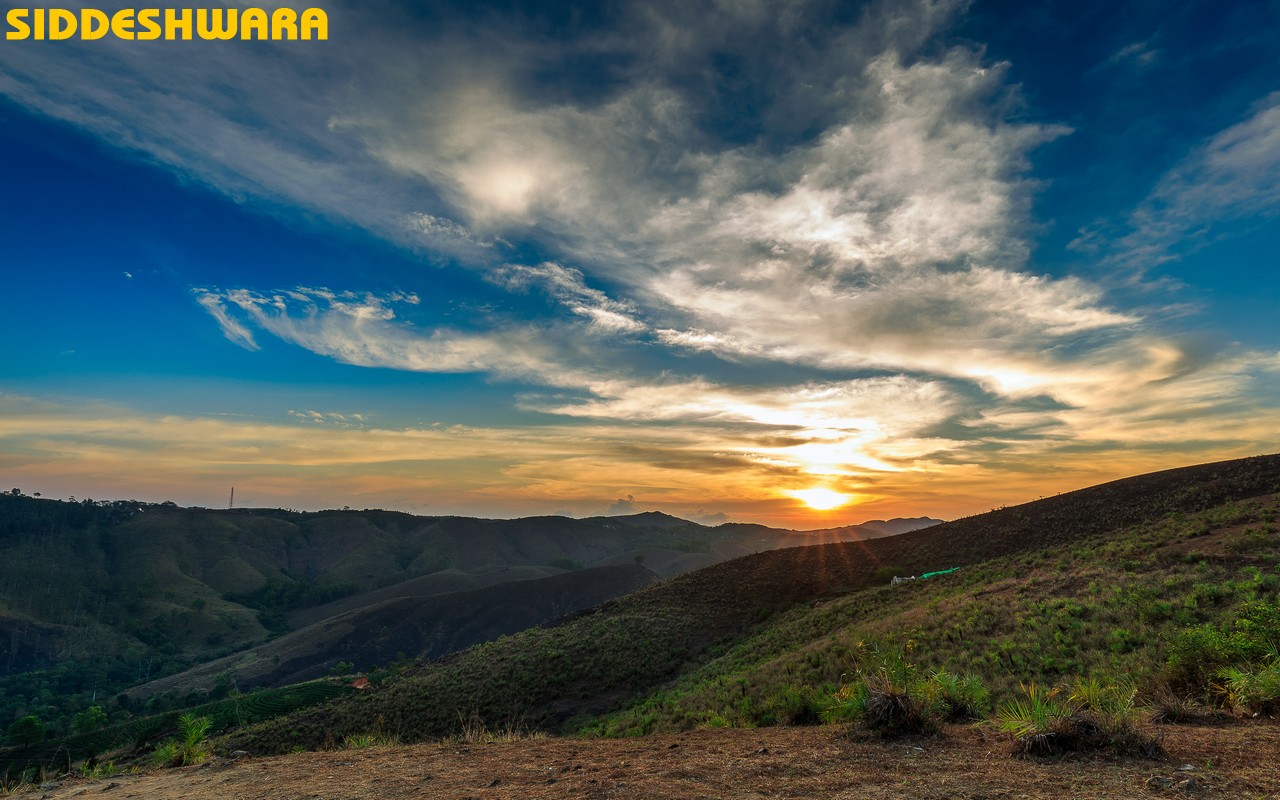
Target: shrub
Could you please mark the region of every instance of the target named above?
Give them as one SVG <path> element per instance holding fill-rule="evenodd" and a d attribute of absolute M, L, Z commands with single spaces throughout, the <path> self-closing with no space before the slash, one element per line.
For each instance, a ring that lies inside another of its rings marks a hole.
<path fill-rule="evenodd" d="M 152 756 L 153 763 L 159 766 L 185 766 L 201 763 L 210 755 L 211 751 L 206 737 L 212 722 L 210 718 L 187 713 L 180 716 L 178 721 L 180 738 L 176 740 L 167 740 L 158 746 Z"/>
<path fill-rule="evenodd" d="M 1153 687 L 1148 689 L 1146 695 L 1150 721 L 1157 724 L 1172 724 L 1202 722 L 1212 717 L 1215 713 L 1199 703 L 1193 695 L 1176 691 L 1166 684 L 1158 683 Z"/>
<path fill-rule="evenodd" d="M 173 740 L 168 740 L 158 745 L 152 755 L 152 763 L 156 766 L 163 767 L 176 766 L 181 764 L 181 748 L 177 741 Z"/>
<path fill-rule="evenodd" d="M 1024 697 L 1003 703 L 996 711 L 996 717 L 999 728 L 1013 737 L 1016 754 L 1024 755 L 1055 755 L 1075 748 L 1068 746 L 1067 738 L 1070 734 L 1070 720 L 1077 710 L 1073 705 L 1059 698 L 1059 689 L 1046 691 L 1033 683 L 1022 685 Z"/>
<path fill-rule="evenodd" d="M 985 718 L 990 709 L 990 701 L 989 692 L 979 677 L 970 673 L 960 677 L 954 673 L 938 670 L 931 674 L 920 688 L 930 710 L 948 722 L 974 721 Z"/>
<path fill-rule="evenodd" d="M 860 646 L 856 658 L 855 680 L 840 687 L 823 716 L 828 721 L 853 721 L 861 732 L 884 739 L 910 735 L 931 735 L 938 731 L 938 716 L 931 712 L 914 664 L 908 661 L 903 649 L 877 649 Z"/>
<path fill-rule="evenodd" d="M 1094 678 L 1077 682 L 1072 692 L 1064 698 L 1062 689 L 1044 690 L 1032 683 L 1022 685 L 1024 697 L 1003 704 L 996 713 L 999 727 L 1013 737 L 1015 754 L 1022 756 L 1053 756 L 1077 751 L 1108 750 L 1121 754 L 1154 757 L 1161 752 L 1159 739 L 1145 733 L 1138 727 L 1134 705 L 1136 690 L 1128 681 L 1107 683 Z"/>
<path fill-rule="evenodd" d="M 822 707 L 818 694 L 812 689 L 792 685 L 788 685 L 767 697 L 764 703 L 764 715 L 763 724 L 794 725 L 807 725 L 819 723 Z"/>
<path fill-rule="evenodd" d="M 1280 648 L 1280 607 L 1276 603 L 1257 600 L 1243 604 L 1227 631 L 1203 624 L 1183 631 L 1170 643 L 1165 681 L 1173 690 L 1203 692 L 1226 669 L 1263 661 Z"/>
<path fill-rule="evenodd" d="M 1220 690 L 1225 696 L 1229 705 L 1234 708 L 1255 714 L 1274 715 L 1280 712 L 1280 658 L 1273 658 L 1270 664 L 1252 669 L 1234 668 L 1226 668 L 1220 672 Z"/>

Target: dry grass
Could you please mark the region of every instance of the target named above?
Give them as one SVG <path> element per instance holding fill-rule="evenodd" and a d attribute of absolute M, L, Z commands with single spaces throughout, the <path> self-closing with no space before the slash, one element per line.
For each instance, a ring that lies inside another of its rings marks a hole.
<path fill-rule="evenodd" d="M 1206 798 L 1274 798 L 1280 795 L 1280 769 L 1265 755 L 1280 751 L 1280 724 L 1237 723 L 1224 726 L 1171 728 L 1165 741 L 1169 755 L 1161 760 L 1136 760 L 1084 754 L 1051 760 L 1011 759 L 995 739 L 974 726 L 952 726 L 943 737 L 891 743 L 850 741 L 835 727 L 700 731 L 622 740 L 547 739 L 475 743 L 453 742 L 211 762 L 202 766 L 115 777 L 104 783 L 75 778 L 53 788 L 24 793 L 24 798 L 54 800 L 95 796 L 113 781 L 120 785 L 108 795 L 146 800 L 263 800 L 285 798 L 324 800 L 407 800 L 424 797 L 523 800 L 637 798 L 648 800 L 724 800 L 747 797 L 881 800 L 983 798 L 1130 800 L 1137 797 L 1184 796 L 1177 786 L 1190 778 Z"/>

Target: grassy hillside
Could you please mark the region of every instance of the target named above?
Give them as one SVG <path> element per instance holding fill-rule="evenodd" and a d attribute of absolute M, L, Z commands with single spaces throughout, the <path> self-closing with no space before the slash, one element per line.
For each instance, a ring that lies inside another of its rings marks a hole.
<path fill-rule="evenodd" d="M 72 715 L 101 704 L 115 720 L 130 712 L 111 700 L 122 690 L 242 651 L 336 615 L 375 607 L 392 600 L 477 590 L 500 583 L 549 577 L 590 567 L 645 562 L 645 567 L 666 576 L 741 554 L 811 540 L 809 535 L 758 527 L 713 529 L 661 514 L 579 520 L 558 517 L 500 520 L 418 516 L 384 511 L 295 512 L 265 509 L 208 510 L 126 501 L 66 502 L 0 493 L 0 727 L 23 715 L 38 715 L 58 733 L 67 733 Z M 435 647 L 375 637 L 365 643 L 378 660 L 438 653 Z M 508 632 L 521 623 L 543 621 L 553 604 L 543 604 L 538 615 L 514 613 L 505 625 L 477 619 L 472 631 Z M 323 658 L 292 651 L 274 655 L 310 661 L 290 675 L 311 674 Z M 562 607 L 570 611 L 603 599 L 598 586 Z M 855 527 L 820 534 L 827 539 L 858 539 L 862 530 Z M 469 610 L 459 610 L 453 628 L 467 627 Z M 480 618 L 492 613 L 492 603 L 480 603 Z M 638 586 L 623 580 L 614 593 Z"/>
<path fill-rule="evenodd" d="M 135 700 L 166 692 L 184 695 L 198 689 L 210 690 L 224 674 L 243 690 L 263 686 L 279 686 L 323 677 L 338 663 L 346 664 L 348 670 L 365 671 L 409 659 L 433 659 L 569 615 L 647 586 L 657 580 L 657 575 L 637 563 L 586 569 L 534 580 L 510 581 L 484 588 L 428 596 L 396 596 L 358 609 L 333 616 L 269 642 L 129 690 L 126 694 Z"/>
<path fill-rule="evenodd" d="M 1204 698 L 1213 672 L 1231 661 L 1217 648 L 1230 641 L 1264 658 L 1268 647 L 1280 646 L 1280 536 L 1276 532 L 1277 499 L 1271 495 L 1244 501 L 1233 501 L 1199 513 L 1173 513 L 1160 520 L 1029 553 L 1003 557 L 924 581 L 872 588 L 787 612 L 658 691 L 594 726 L 598 733 L 625 735 L 703 726 L 751 726 L 815 718 L 819 705 L 831 696 L 869 645 L 905 650 L 923 673 L 938 669 L 980 676 L 997 700 L 1014 698 L 1024 682 L 1049 687 L 1090 675 L 1135 682 L 1149 701 L 1166 694 Z"/>
<path fill-rule="evenodd" d="M 1280 491 L 1280 456 L 1269 456 L 1153 473 L 884 539 L 809 547 L 752 555 L 675 578 L 554 628 L 526 631 L 409 672 L 368 695 L 355 697 L 234 734 L 235 745 L 260 751 L 319 745 L 327 736 L 366 732 L 376 725 L 408 739 L 452 733 L 461 718 L 569 730 L 592 724 L 592 716 L 632 707 L 597 726 L 607 732 L 636 732 L 701 724 L 757 724 L 775 720 L 830 689 L 848 667 L 851 648 L 864 636 L 898 641 L 942 665 L 984 673 L 999 692 L 1021 680 L 1049 680 L 1098 667 L 1152 676 L 1177 654 L 1179 630 L 1200 624 L 1230 629 L 1251 600 L 1275 608 L 1277 550 L 1272 505 L 1239 501 Z M 876 586 L 887 567 L 915 574 L 961 566 L 953 575 L 893 588 Z M 1211 534 L 1223 549 L 1201 552 L 1185 542 Z"/>

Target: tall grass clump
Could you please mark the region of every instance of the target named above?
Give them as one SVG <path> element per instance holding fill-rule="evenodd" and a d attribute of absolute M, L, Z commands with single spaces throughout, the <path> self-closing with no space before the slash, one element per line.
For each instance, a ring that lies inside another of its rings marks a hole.
<path fill-rule="evenodd" d="M 1233 709 L 1257 715 L 1274 716 L 1280 714 L 1280 655 L 1274 655 L 1266 665 L 1251 668 L 1243 667 L 1231 667 L 1223 669 L 1219 674 L 1219 690 Z"/>
<path fill-rule="evenodd" d="M 990 711 L 990 697 L 988 689 L 977 675 L 968 672 L 962 676 L 942 670 L 936 670 L 922 683 L 921 690 L 929 709 L 948 722 L 978 721 L 984 719 Z"/>
<path fill-rule="evenodd" d="M 378 733 L 365 733 L 361 734 L 351 734 L 344 737 L 343 744 L 346 749 L 364 749 L 374 747 L 394 746 L 401 744 L 400 739 L 393 735 Z"/>
<path fill-rule="evenodd" d="M 458 717 L 461 729 L 459 733 L 444 740 L 449 742 L 464 744 L 490 744 L 500 742 L 543 739 L 547 736 L 545 732 L 519 725 L 512 721 L 491 728 L 487 726 L 478 713 L 474 712 L 469 718 L 459 712 Z"/>
<path fill-rule="evenodd" d="M 972 675 L 960 676 L 940 670 L 923 676 L 910 658 L 912 648 L 910 643 L 904 648 L 884 648 L 860 644 L 854 654 L 855 666 L 850 680 L 841 686 L 823 715 L 827 722 L 851 722 L 858 733 L 886 739 L 910 735 L 932 735 L 938 732 L 941 722 L 982 718 L 989 706 L 988 692 L 980 679 Z"/>
<path fill-rule="evenodd" d="M 179 738 L 167 740 L 158 746 L 151 757 L 155 766 L 185 766 L 202 763 L 212 753 L 208 740 L 208 732 L 212 723 L 211 718 L 188 713 L 179 717 Z"/>
<path fill-rule="evenodd" d="M 1033 683 L 1022 685 L 1022 696 L 1001 705 L 996 712 L 996 722 L 999 728 L 1012 736 L 1016 756 L 1053 756 L 1080 751 L 1108 750 L 1120 754 L 1154 757 L 1161 752 L 1159 738 L 1148 734 L 1139 727 L 1139 715 L 1135 705 L 1136 689 L 1130 681 L 1107 682 L 1096 678 L 1078 680 L 1070 691 L 1059 688 L 1047 690 Z"/>

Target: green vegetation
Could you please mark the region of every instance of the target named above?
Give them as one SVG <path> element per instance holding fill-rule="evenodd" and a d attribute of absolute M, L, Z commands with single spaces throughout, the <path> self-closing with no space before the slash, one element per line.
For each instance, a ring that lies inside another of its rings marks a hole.
<path fill-rule="evenodd" d="M 8 728 L 8 741 L 17 746 L 30 746 L 41 742 L 45 737 L 45 731 L 43 723 L 35 716 L 30 715 L 14 721 Z"/>
<path fill-rule="evenodd" d="M 861 731 L 882 738 L 895 738 L 906 735 L 929 735 L 937 732 L 941 715 L 926 696 L 925 681 L 902 648 L 878 649 L 859 648 L 856 658 L 857 666 L 853 681 L 842 686 L 834 695 L 834 701 L 824 718 L 830 721 L 853 720 Z"/>
<path fill-rule="evenodd" d="M 996 718 L 999 728 L 1013 736 L 1015 753 L 1019 755 L 1048 756 L 1083 750 L 1107 750 L 1125 755 L 1155 756 L 1161 752 L 1158 737 L 1147 734 L 1140 727 L 1134 703 L 1136 689 L 1127 682 L 1109 683 L 1096 678 L 1077 682 L 1073 691 L 1064 698 L 1060 688 L 1046 691 L 1033 684 L 1023 685 L 1022 696 L 1006 702 L 997 709 Z"/>
<path fill-rule="evenodd" d="M 183 711 L 173 711 L 114 724 L 87 733 L 56 740 L 47 740 L 11 750 L 0 750 L 0 776 L 19 776 L 32 773 L 45 766 L 65 766 L 70 762 L 86 761 L 98 755 L 124 749 L 138 749 L 176 733 L 183 742 L 187 738 L 181 721 L 183 716 L 209 720 L 204 734 L 212 736 L 237 726 L 245 725 L 276 717 L 355 692 L 347 685 L 320 681 L 277 689 L 258 691 L 196 706 Z M 175 757 L 181 754 L 180 746 L 174 753 Z"/>
<path fill-rule="evenodd" d="M 942 670 L 923 673 L 911 659 L 913 647 L 910 642 L 904 647 L 885 647 L 860 643 L 853 656 L 855 666 L 849 681 L 839 687 L 822 717 L 829 722 L 851 721 L 857 732 L 880 738 L 895 738 L 906 735 L 929 735 L 937 732 L 943 722 L 977 721 L 984 718 L 989 708 L 989 694 L 981 679 L 974 675 L 961 676 Z"/>
<path fill-rule="evenodd" d="M 398 738 L 379 733 L 349 734 L 343 740 L 344 747 L 348 749 L 362 749 L 372 747 L 393 746 L 401 743 Z"/>
<path fill-rule="evenodd" d="M 1280 537 L 1272 536 L 1270 544 L 1239 555 L 1220 546 L 1239 530 L 1270 519 L 1274 512 L 1255 502 L 1234 502 L 1195 514 L 1175 513 L 1157 521 L 1060 547 L 998 558 L 949 575 L 895 587 L 870 587 L 818 605 L 793 608 L 719 651 L 671 683 L 591 726 L 598 734 L 623 735 L 696 727 L 716 718 L 737 726 L 772 724 L 758 699 L 794 686 L 814 687 L 829 696 L 840 690 L 867 641 L 888 648 L 910 646 L 921 675 L 935 670 L 978 676 L 994 697 L 1004 702 L 1018 697 L 1020 684 L 1070 685 L 1081 675 L 1134 676 L 1145 699 L 1194 698 L 1188 705 L 1211 704 L 1219 671 L 1229 665 L 1262 664 L 1280 633 L 1276 598 L 1280 580 Z"/>
<path fill-rule="evenodd" d="M 1273 655 L 1271 663 L 1251 668 L 1243 667 L 1226 667 L 1219 673 L 1221 690 L 1227 701 L 1232 707 L 1255 714 L 1273 716 L 1280 712 L 1280 660 Z"/>
<path fill-rule="evenodd" d="M 1280 456 L 1139 477 L 890 538 L 754 554 L 663 582 L 553 625 L 526 630 L 429 664 L 404 660 L 371 692 L 329 686 L 330 702 L 248 712 L 253 695 L 238 695 L 228 676 L 225 700 L 183 710 L 210 720 L 206 735 L 229 731 L 223 746 L 263 753 L 391 741 L 560 731 L 625 736 L 706 727 L 849 722 L 867 736 L 919 733 L 992 713 L 1025 755 L 1101 747 L 1123 753 L 1154 753 L 1158 744 L 1140 726 L 1141 706 L 1149 703 L 1166 721 L 1218 707 L 1259 714 L 1273 708 L 1280 627 L 1280 539 L 1275 532 L 1275 499 L 1247 499 L 1280 489 Z M 175 711 L 143 720 L 127 718 L 140 710 L 102 704 L 107 723 L 88 710 L 97 704 L 84 695 L 72 718 L 97 728 L 56 743 L 57 752 L 79 759 L 120 746 L 149 744 L 179 726 Z M 41 763 L 55 743 L 45 741 L 0 756 L 24 767 Z M 897 586 L 883 585 L 884 566 L 931 578 Z M 205 615 L 216 599 L 187 611 Z"/>
<path fill-rule="evenodd" d="M 187 766 L 202 763 L 212 753 L 207 737 L 213 721 L 209 718 L 188 713 L 180 716 L 178 720 L 179 735 L 177 739 L 166 740 L 157 746 L 152 758 L 153 764 L 157 766 Z"/>

